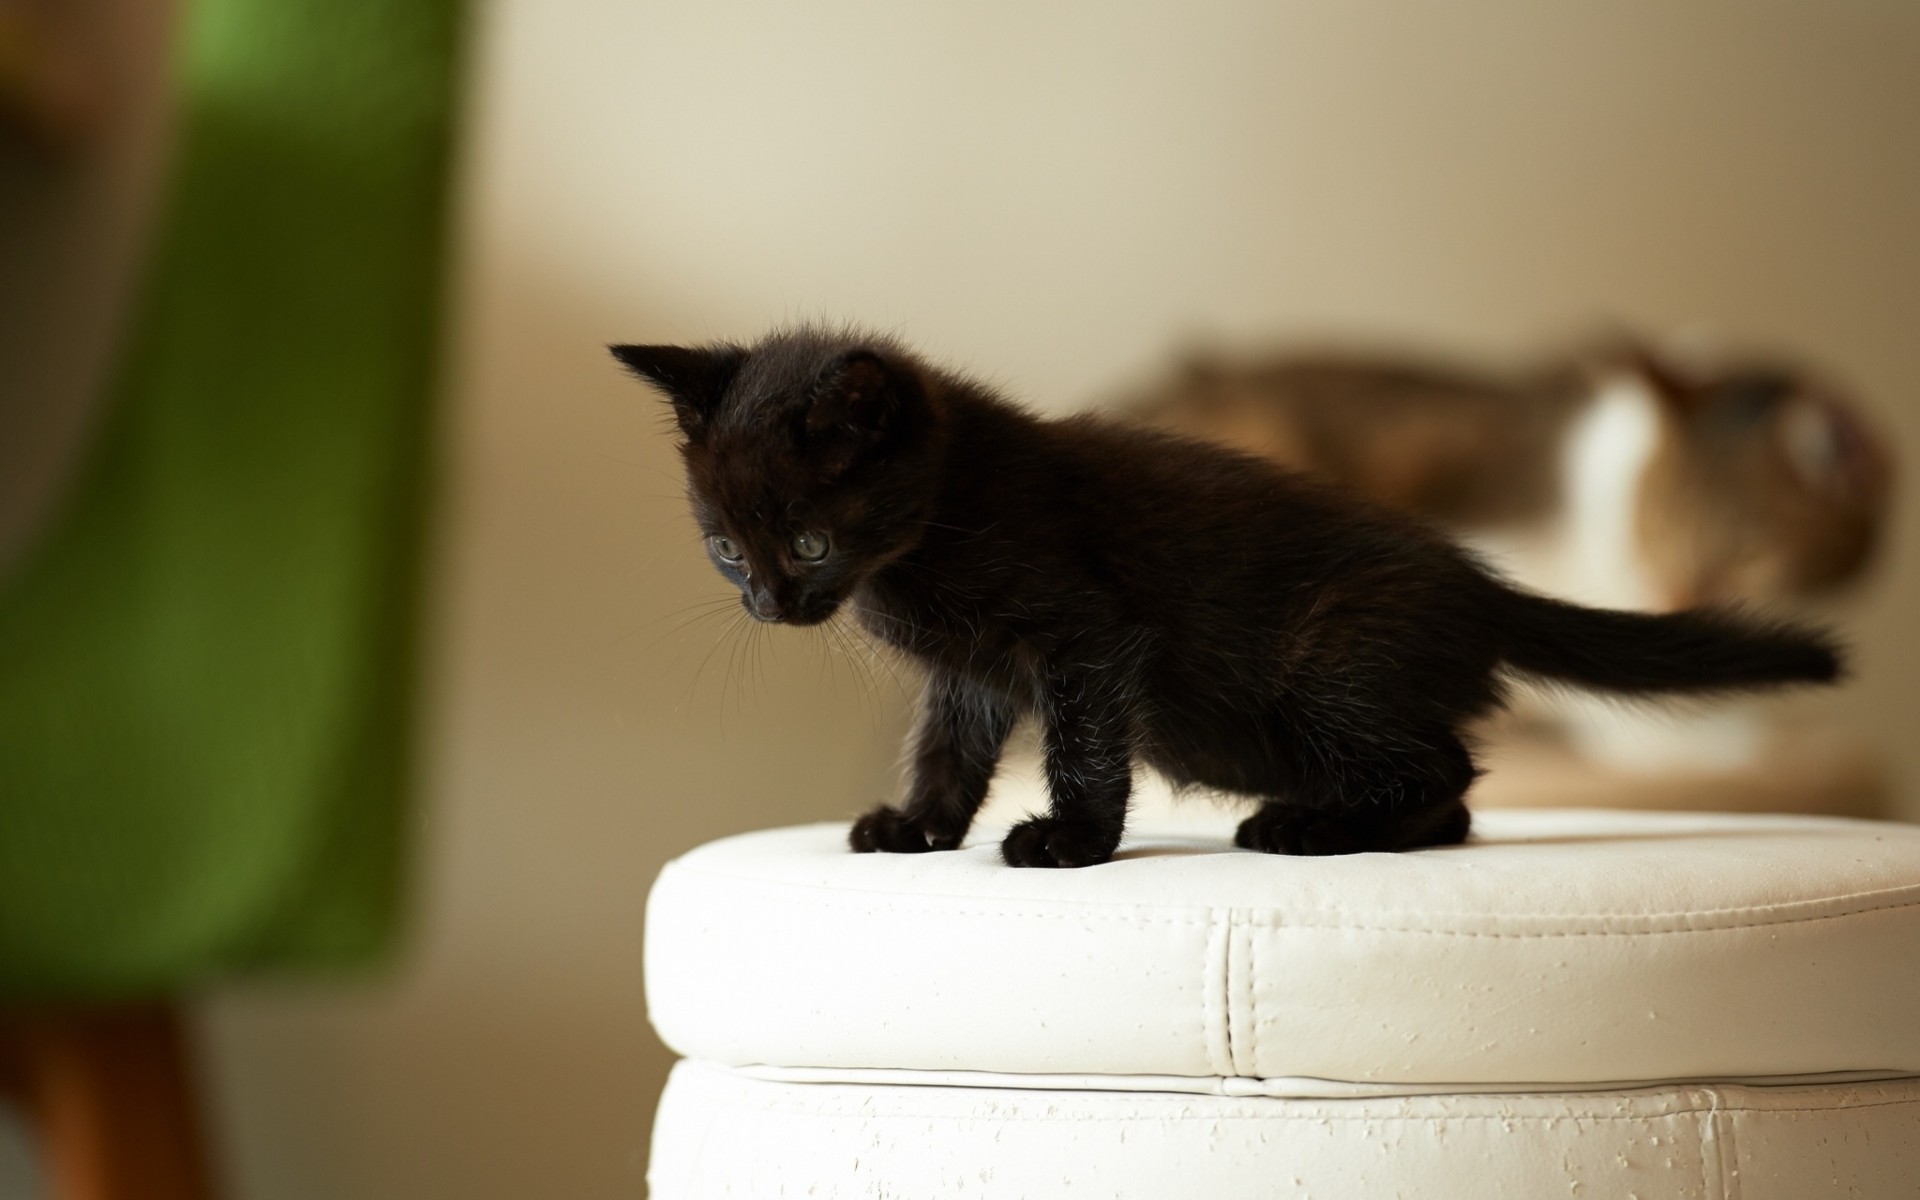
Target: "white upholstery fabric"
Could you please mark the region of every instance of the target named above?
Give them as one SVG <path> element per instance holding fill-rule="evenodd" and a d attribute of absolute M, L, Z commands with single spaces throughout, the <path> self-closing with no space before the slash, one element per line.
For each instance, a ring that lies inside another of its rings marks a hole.
<path fill-rule="evenodd" d="M 720 1196 L 882 1196 L 898 1198 L 1114 1196 L 1219 1200 L 1278 1196 L 1452 1200 L 1583 1196 L 1641 1200 L 1804 1200 L 1829 1196 L 1876 1200 L 1912 1197 L 1920 1183 L 1920 1081 L 1774 1088 L 1724 1085 L 1545 1095 L 1465 1095 L 1326 1100 L 769 1081 L 710 1064 L 681 1063 L 669 1083 L 656 1124 L 649 1178 L 652 1200 L 698 1200 Z"/>
<path fill-rule="evenodd" d="M 1478 816 L 1479 838 L 1465 846 L 1416 853 L 1302 860 L 1235 851 L 1228 841 L 1236 813 L 1204 818 L 1197 833 L 1133 835 L 1112 864 L 1075 871 L 1013 870 L 1000 865 L 992 829 L 960 851 L 909 856 L 848 853 L 843 823 L 754 833 L 704 846 L 667 866 L 650 898 L 646 952 L 650 1011 L 661 1036 L 680 1053 L 721 1063 L 803 1067 L 1332 1080 L 1368 1083 L 1575 1089 L 1619 1081 L 1738 1078 L 1850 1071 L 1920 1072 L 1920 828 L 1833 819 L 1636 813 L 1492 811 Z"/>

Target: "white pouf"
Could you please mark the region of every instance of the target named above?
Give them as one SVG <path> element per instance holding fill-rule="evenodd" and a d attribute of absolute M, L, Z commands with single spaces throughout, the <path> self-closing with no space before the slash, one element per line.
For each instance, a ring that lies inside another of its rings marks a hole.
<path fill-rule="evenodd" d="M 794 1194 L 981 1195 L 1566 1195 L 1711 1196 L 1916 1195 L 1920 1185 L 1920 921 L 1920 829 L 1835 819 L 1505 810 L 1483 814 L 1469 845 L 1407 854 L 1300 860 L 1235 851 L 1227 812 L 1184 834 L 1135 833 L 1112 864 L 1076 871 L 1014 870 L 999 864 L 994 829 L 950 854 L 852 855 L 840 824 L 746 834 L 698 849 L 666 867 L 648 905 L 647 967 L 650 1014 L 667 1044 L 701 1063 L 681 1065 L 662 1102 L 650 1175 L 655 1197 Z"/>

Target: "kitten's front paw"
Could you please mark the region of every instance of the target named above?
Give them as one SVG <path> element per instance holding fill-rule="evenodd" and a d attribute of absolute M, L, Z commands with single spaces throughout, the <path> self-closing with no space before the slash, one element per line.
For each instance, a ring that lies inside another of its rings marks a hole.
<path fill-rule="evenodd" d="M 1016 867 L 1077 867 L 1100 864 L 1110 860 L 1118 844 L 1118 833 L 1110 834 L 1090 823 L 1074 822 L 1050 816 L 1031 818 L 1013 827 L 1002 842 L 1002 855 L 1008 865 Z"/>
<path fill-rule="evenodd" d="M 1242 822 L 1236 833 L 1235 844 L 1242 848 L 1283 855 L 1324 856 L 1349 854 L 1384 848 L 1367 844 L 1350 822 L 1343 822 L 1338 815 L 1270 804 Z"/>
<path fill-rule="evenodd" d="M 950 850 L 958 847 L 964 834 L 930 830 L 923 822 L 883 804 L 857 819 L 850 830 L 849 843 L 855 852 L 921 853 L 936 850 Z"/>

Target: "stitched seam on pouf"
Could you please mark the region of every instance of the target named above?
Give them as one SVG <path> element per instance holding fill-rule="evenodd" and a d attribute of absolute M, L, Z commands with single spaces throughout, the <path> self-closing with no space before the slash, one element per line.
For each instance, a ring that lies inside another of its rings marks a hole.
<path fill-rule="evenodd" d="M 1229 991 L 1228 995 L 1230 1044 L 1233 1074 L 1237 1076 L 1251 1076 L 1253 1072 L 1250 1031 L 1246 1026 L 1250 1016 L 1250 1005 L 1241 1001 L 1243 992 L 1250 1000 L 1252 993 L 1252 983 L 1249 973 L 1249 950 L 1252 931 L 1242 922 L 1242 910 L 1229 910 Z"/>
<path fill-rule="evenodd" d="M 942 1120 L 960 1123 L 1022 1122 L 1047 1123 L 1092 1123 L 1148 1120 L 1154 1122 L 1221 1121 L 1294 1122 L 1313 1125 L 1354 1122 L 1375 1125 L 1403 1124 L 1421 1128 L 1454 1123 L 1498 1121 L 1508 1126 L 1577 1124 L 1605 1122 L 1671 1123 L 1694 1127 L 1694 1147 L 1704 1147 L 1697 1118 L 1707 1115 L 1704 1110 L 1688 1109 L 1649 1114 L 1549 1114 L 1518 1116 L 1490 1113 L 1423 1116 L 1314 1114 L 1297 1116 L 1254 1113 L 1188 1114 L 1149 1112 L 1108 1114 L 995 1112 L 990 1114 L 913 1110 L 893 1110 L 882 1113 L 857 1110 L 835 1111 L 812 1106 L 779 1108 L 763 1101 L 753 1105 L 763 1111 L 776 1111 L 798 1116 L 869 1120 Z M 774 1104 L 796 1104 L 783 1097 Z M 1812 1109 L 1808 1112 L 1826 1112 L 1831 1110 Z"/>
<path fill-rule="evenodd" d="M 1522 914 L 1490 913 L 1439 913 L 1434 917 L 1478 920 L 1601 921 L 1640 922 L 1643 927 L 1614 929 L 1515 931 L 1467 930 L 1316 920 L 1309 915 L 1241 909 L 1235 922 L 1302 929 L 1427 934 L 1443 936 L 1510 938 L 1543 938 L 1698 933 L 1767 928 L 1909 908 L 1920 908 L 1920 894 L 1910 899 L 1775 919 L 1671 928 L 1646 928 L 1646 923 L 1687 920 L 1729 914 L 1759 914 L 1784 909 L 1842 905 L 1858 897 L 1920 891 L 1907 885 L 1846 896 L 1787 901 L 1775 906 L 1741 906 L 1644 914 L 1616 913 Z M 731 883 L 748 884 L 767 890 L 797 890 L 825 894 L 810 905 L 870 911 L 878 900 L 897 907 L 902 901 L 951 900 L 973 905 L 991 904 L 993 898 L 946 893 L 918 893 L 872 889 L 848 889 L 834 885 L 775 880 L 698 868 L 672 868 L 667 870 Z M 1116 920 L 1142 924 L 1204 925 L 1212 918 L 1103 910 L 1138 906 L 1126 901 L 1086 901 L 1037 897 L 1013 902 L 1058 905 L 1066 911 L 1043 912 L 1008 906 L 952 908 L 921 905 L 922 910 L 954 915 L 1079 920 Z M 1198 905 L 1185 905 L 1188 912 L 1202 911 Z"/>
<path fill-rule="evenodd" d="M 1259 940 L 1253 936 L 1253 930 L 1249 927 L 1247 931 L 1248 935 L 1249 1020 L 1247 1057 L 1248 1061 L 1248 1074 L 1258 1076 L 1260 1067 L 1257 1045 L 1260 1023 L 1261 989 L 1258 982 L 1258 950 Z"/>
<path fill-rule="evenodd" d="M 1709 1090 L 1714 1102 L 1714 1108 L 1708 1119 L 1713 1123 L 1722 1190 L 1728 1200 L 1739 1200 L 1742 1190 L 1739 1174 L 1735 1142 L 1737 1121 L 1723 1106 L 1725 1096 L 1717 1088 Z"/>
<path fill-rule="evenodd" d="M 1314 1114 L 1291 1115 L 1272 1113 L 1167 1113 L 1087 1114 L 1035 1113 L 1030 1115 L 1005 1112 L 962 1114 L 932 1110 L 898 1110 L 881 1113 L 858 1111 L 837 1112 L 816 1107 L 775 1108 L 764 1101 L 753 1105 L 763 1111 L 779 1111 L 801 1116 L 843 1118 L 854 1115 L 864 1120 L 950 1120 L 958 1122 L 1022 1121 L 1026 1122 L 1219 1121 L 1299 1122 L 1317 1125 L 1334 1122 L 1357 1122 L 1371 1124 L 1404 1124 L 1420 1127 L 1467 1122 L 1498 1121 L 1511 1125 L 1552 1125 L 1575 1123 L 1631 1121 L 1645 1123 L 1678 1122 L 1699 1128 L 1699 1122 L 1684 1119 L 1709 1116 L 1708 1108 L 1685 1108 L 1651 1114 L 1567 1114 L 1513 1115 L 1494 1113 L 1431 1115 L 1425 1116 Z M 1791 1112 L 1822 1114 L 1901 1104 L 1920 1104 L 1920 1100 L 1904 1100 L 1856 1106 L 1811 1107 L 1787 1109 L 1721 1109 L 1722 1114 L 1746 1112 Z M 794 1087 L 845 1086 L 839 1085 L 799 1084 Z M 1704 1145 L 1696 1132 L 1695 1147 Z"/>
<path fill-rule="evenodd" d="M 1323 1122 L 1403 1122 L 1419 1125 L 1454 1122 L 1496 1120 L 1521 1124 L 1538 1123 L 1624 1121 L 1659 1122 L 1701 1116 L 1715 1111 L 1713 1098 L 1649 1113 L 1455 1113 L 1420 1115 L 1344 1114 L 1318 1110 L 1295 1115 L 1275 1112 L 1155 1113 L 1149 1116 L 1154 1121 L 1237 1120 Z M 953 1085 L 826 1083 L 768 1080 L 738 1075 L 698 1060 L 684 1060 L 707 1068 L 687 1082 L 701 1089 L 733 1095 L 765 1089 L 803 1088 L 879 1090 L 916 1090 L 927 1086 L 946 1093 L 977 1090 Z M 1719 1113 L 1764 1115 L 1784 1113 L 1823 1114 L 1903 1106 L 1920 1106 L 1920 1096 L 1856 1102 L 1842 1095 L 1829 1104 L 1765 1107 L 1740 1104 L 1718 1107 Z M 1077 1121 L 1140 1120 L 1137 1114 L 1040 1114 L 1030 1117 L 1002 1113 L 964 1117 L 973 1121 L 1003 1119 Z M 1233 1098 L 1241 1103 L 1251 1099 L 1266 1105 L 1317 1105 L 1366 1103 L 1370 1100 L 1313 1100 L 1274 1098 Z M 1535 1093 L 1476 1093 L 1438 1094 L 1443 1098 L 1549 1098 Z M 900 1110 L 884 1114 L 889 1118 L 947 1118 L 954 1114 L 938 1111 Z M 1226 1099 L 1182 1093 L 1142 1093 L 1153 1096 L 1192 1100 Z M 1039 1101 L 1049 1095 L 1048 1088 L 1021 1092 L 1021 1096 Z M 820 1116 L 842 1115 L 811 1106 L 794 1111 Z M 1611 1099 L 1613 1093 L 1555 1093 Z M 1067 1090 L 1060 1094 L 1083 1098 L 1085 1091 Z M 792 1103 L 787 1097 L 767 1097 L 777 1104 Z M 1371 1099 L 1433 1099 L 1433 1097 L 1380 1097 Z M 713 1071 L 720 1071 L 731 1083 L 713 1077 Z M 754 1106 L 769 1110 L 773 1107 L 763 1100 Z M 1099 1093 L 1117 1101 L 1122 1094 Z M 1697 1096 L 1710 1089 L 1687 1089 Z"/>
<path fill-rule="evenodd" d="M 1244 918 L 1247 924 L 1307 931 L 1345 932 L 1350 931 L 1475 938 L 1530 939 L 1590 937 L 1633 937 L 1746 931 L 1845 918 L 1877 912 L 1920 907 L 1920 900 L 1769 921 L 1695 927 L 1520 931 L 1439 929 L 1402 926 L 1304 921 L 1287 914 L 1253 913 Z M 1194 927 L 1208 925 L 1209 919 L 1132 913 L 1111 913 L 1082 909 L 1059 912 L 1037 912 L 1014 908 L 922 908 L 918 911 L 932 914 L 971 917 L 1065 920 L 1116 920 L 1140 926 L 1158 924 Z M 810 906 L 871 912 L 874 903 L 836 899 L 809 901 Z M 872 897 L 888 899 L 890 908 L 899 909 L 903 900 L 917 899 L 905 893 L 872 892 Z M 1581 919 L 1594 920 L 1639 919 L 1616 916 L 1573 915 L 1543 919 Z M 1685 914 L 1661 914 L 1667 920 Z"/>
<path fill-rule="evenodd" d="M 1215 1076 L 1228 1076 L 1233 1074 L 1231 1029 L 1227 1010 L 1230 984 L 1228 940 L 1232 929 L 1230 912 L 1216 910 L 1210 914 L 1208 938 L 1202 953 L 1202 1030 L 1206 1060 Z"/>
<path fill-rule="evenodd" d="M 684 864 L 676 859 L 662 867 L 661 874 L 697 875 L 726 882 L 823 892 L 839 896 L 860 895 L 878 897 L 910 894 L 922 898 L 973 902 L 985 900 L 1007 899 L 1022 903 L 1054 903 L 1111 908 L 1135 906 L 1139 902 L 1121 899 L 1061 899 L 1042 896 L 1022 897 L 999 897 L 972 892 L 932 892 L 850 886 L 841 882 L 812 882 Z M 1510 913 L 1521 919 L 1606 919 L 1620 916 L 1664 918 L 1768 912 L 1783 908 L 1841 904 L 1889 896 L 1912 897 L 1869 906 L 1860 911 L 1893 906 L 1920 905 L 1920 884 L 1911 882 L 1837 894 L 1767 902 L 1684 909 L 1641 914 L 1623 913 Z M 1441 917 L 1473 917 L 1485 914 L 1455 910 L 1419 910 L 1422 915 Z M 1323 907 L 1306 911 L 1337 914 L 1347 910 Z"/>

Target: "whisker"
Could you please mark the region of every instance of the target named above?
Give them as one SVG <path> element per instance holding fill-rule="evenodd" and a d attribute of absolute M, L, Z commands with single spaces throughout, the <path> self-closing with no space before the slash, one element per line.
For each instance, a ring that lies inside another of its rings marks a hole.
<path fill-rule="evenodd" d="M 681 608 L 641 625 L 622 637 L 634 637 L 667 620 L 681 618 L 678 622 L 636 652 L 644 655 L 668 639 L 700 622 L 721 614 L 728 607 L 738 607 L 734 598 L 700 602 Z"/>
<path fill-rule="evenodd" d="M 735 640 L 734 636 L 742 622 L 748 619 L 744 611 L 736 613 L 723 629 L 696 669 L 689 685 L 687 704 L 691 704 L 698 690 L 698 685 L 706 667 L 722 645 Z M 725 732 L 724 683 L 722 689 L 722 702 L 720 714 L 722 736 Z"/>

